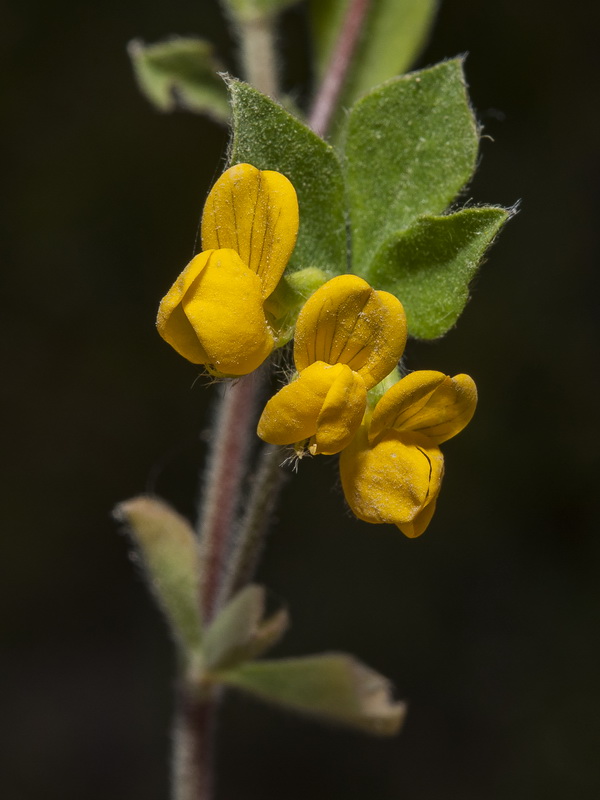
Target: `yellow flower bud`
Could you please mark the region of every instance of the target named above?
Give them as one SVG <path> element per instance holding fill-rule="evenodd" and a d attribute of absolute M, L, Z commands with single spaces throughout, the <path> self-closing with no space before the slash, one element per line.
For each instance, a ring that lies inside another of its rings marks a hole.
<path fill-rule="evenodd" d="M 368 283 L 358 276 L 349 274 L 338 276 L 328 281 L 311 296 L 303 308 L 298 318 L 294 341 L 294 357 L 296 366 L 299 372 L 315 361 L 322 361 L 329 364 L 344 363 L 363 378 L 368 390 L 374 386 L 394 369 L 403 354 L 407 336 L 406 317 L 400 301 L 390 293 L 373 290 Z"/>
<path fill-rule="evenodd" d="M 475 411 L 477 396 L 475 384 L 469 376 L 462 374 L 452 378 L 435 371 L 417 371 L 409 375 L 390 388 L 377 404 L 370 419 L 365 421 L 351 443 L 340 455 L 340 471 L 343 489 L 348 504 L 357 517 L 370 523 L 393 523 L 409 538 L 420 536 L 426 529 L 433 515 L 442 480 L 444 466 L 443 457 L 438 445 L 460 432 L 469 422 Z"/>
<path fill-rule="evenodd" d="M 219 178 L 208 197 L 202 217 L 202 241 L 204 250 L 189 263 L 160 304 L 157 321 L 158 332 L 179 353 L 193 363 L 206 365 L 210 369 L 226 375 L 244 375 L 256 369 L 270 354 L 275 343 L 265 312 L 264 303 L 277 286 L 293 250 L 298 232 L 298 205 L 295 191 L 289 180 L 280 173 L 259 170 L 248 164 L 239 164 L 229 169 Z"/>
<path fill-rule="evenodd" d="M 406 340 L 406 320 L 401 303 L 391 294 L 373 290 L 366 281 L 354 275 L 342 275 L 330 280 L 314 292 L 301 311 L 297 322 L 294 343 L 294 360 L 300 376 L 281 390 L 269 401 L 259 422 L 258 435 L 271 444 L 297 444 L 296 450 L 302 450 L 308 440 L 308 452 L 330 454 L 339 452 L 350 443 L 362 420 L 366 407 L 366 391 L 377 383 L 395 367 L 402 354 Z"/>

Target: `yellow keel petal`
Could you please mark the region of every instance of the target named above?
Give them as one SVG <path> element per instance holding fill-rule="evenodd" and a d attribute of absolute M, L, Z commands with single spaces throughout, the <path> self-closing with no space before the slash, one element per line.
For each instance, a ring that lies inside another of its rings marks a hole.
<path fill-rule="evenodd" d="M 414 530 L 420 529 L 418 518 L 430 504 L 434 502 L 440 490 L 443 473 L 443 457 L 441 451 L 424 437 L 413 433 L 400 434 L 391 431 L 384 433 L 374 446 L 369 444 L 366 426 L 362 426 L 351 445 L 342 452 L 340 458 L 340 471 L 344 493 L 349 506 L 359 519 L 372 523 L 392 523 L 404 530 L 403 526 L 413 523 Z M 422 519 L 425 523 L 429 522 L 425 513 Z"/>

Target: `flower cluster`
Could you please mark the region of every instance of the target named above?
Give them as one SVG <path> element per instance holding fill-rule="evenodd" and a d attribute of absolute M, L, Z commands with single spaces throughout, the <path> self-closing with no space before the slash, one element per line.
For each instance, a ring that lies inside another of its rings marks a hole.
<path fill-rule="evenodd" d="M 273 445 L 293 445 L 297 454 L 340 454 L 340 473 L 345 498 L 357 518 L 372 523 L 392 523 L 411 539 L 422 534 L 433 516 L 445 466 L 439 445 L 463 430 L 473 416 L 477 400 L 476 385 L 468 375 L 447 376 L 435 371 L 416 371 L 394 382 L 407 339 L 407 321 L 401 302 L 390 293 L 375 290 L 359 276 L 348 274 L 331 278 L 312 294 L 300 312 L 295 327 L 293 354 L 296 371 L 289 383 L 268 401 L 258 424 L 258 436 Z M 161 336 L 187 359 L 221 375 L 245 375 L 258 367 L 272 352 L 276 341 L 264 304 L 277 287 L 293 249 L 298 229 L 298 204 L 293 186 L 283 175 L 241 164 L 227 170 L 216 183 L 207 200 L 202 219 L 202 252 L 191 261 L 160 304 L 157 325 Z M 383 381 L 389 388 L 381 395 L 380 390 Z"/>

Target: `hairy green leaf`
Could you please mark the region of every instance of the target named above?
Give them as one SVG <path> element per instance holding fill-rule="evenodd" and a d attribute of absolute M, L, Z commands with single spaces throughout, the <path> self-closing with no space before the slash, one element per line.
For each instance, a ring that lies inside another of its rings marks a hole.
<path fill-rule="evenodd" d="M 406 71 L 415 60 L 424 44 L 435 15 L 438 0 L 371 0 L 352 64 L 348 73 L 341 97 L 341 105 L 348 108 L 361 96 L 375 86 Z M 311 0 L 310 8 L 317 76 L 321 80 L 330 61 L 350 0 Z"/>
<path fill-rule="evenodd" d="M 261 699 L 288 709 L 380 735 L 391 735 L 397 732 L 403 720 L 405 709 L 404 704 L 391 701 L 390 684 L 386 679 L 347 654 L 332 653 L 305 657 L 246 663 L 233 669 L 219 674 L 219 683 L 243 690 Z"/>
<path fill-rule="evenodd" d="M 300 213 L 300 227 L 297 243 L 288 269 L 293 271 L 309 267 L 317 267 L 333 274 L 348 272 L 344 188 L 341 166 L 333 149 L 274 101 L 242 82 L 232 79 L 229 84 L 233 114 L 233 137 L 231 153 L 231 163 L 247 162 L 261 169 L 277 170 L 290 179 L 297 191 Z"/>
<path fill-rule="evenodd" d="M 199 605 L 200 565 L 198 541 L 194 531 L 186 520 L 164 502 L 155 498 L 141 496 L 119 504 L 114 513 L 116 518 L 125 524 L 138 551 L 145 576 L 170 626 L 172 632 L 183 651 L 189 655 L 200 648 L 202 635 L 202 623 Z"/>
<path fill-rule="evenodd" d="M 347 183 L 352 230 L 353 269 L 361 274 L 384 242 L 393 234 L 408 227 L 422 214 L 439 214 L 444 210 L 470 178 L 475 168 L 478 146 L 478 130 L 469 104 L 464 82 L 461 59 L 440 63 L 431 68 L 392 80 L 370 93 L 356 104 L 349 115 L 346 140 Z"/>
<path fill-rule="evenodd" d="M 430 339 L 440 337 L 454 325 L 468 300 L 469 284 L 487 248 L 510 215 L 508 210 L 492 207 L 465 209 L 449 216 L 423 216 L 409 229 L 391 237 L 379 250 L 366 271 L 362 275 L 377 288 L 386 290 L 396 295 L 403 303 L 407 316 L 409 334 L 417 338 Z"/>
<path fill-rule="evenodd" d="M 221 68 L 214 55 L 214 49 L 211 43 L 197 38 L 175 38 L 147 46 L 137 39 L 129 43 L 128 49 L 140 90 L 156 107 L 163 111 L 182 109 L 209 115 L 218 121 L 225 122 L 229 119 L 229 106 L 226 88 L 218 74 Z"/>
<path fill-rule="evenodd" d="M 265 591 L 263 587 L 255 585 L 249 585 L 236 594 L 220 612 L 206 632 L 203 650 L 205 667 L 208 671 L 226 668 L 259 655 L 275 644 L 288 626 L 288 616 L 285 610 L 277 612 L 266 620 L 262 620 L 265 609 Z"/>

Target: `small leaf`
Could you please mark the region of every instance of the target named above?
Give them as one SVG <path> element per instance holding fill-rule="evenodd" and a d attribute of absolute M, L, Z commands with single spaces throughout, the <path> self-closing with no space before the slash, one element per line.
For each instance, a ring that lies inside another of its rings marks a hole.
<path fill-rule="evenodd" d="M 377 735 L 392 735 L 400 729 L 405 713 L 405 704 L 393 702 L 390 697 L 390 684 L 386 679 L 349 655 L 333 653 L 306 657 L 246 663 L 218 675 L 219 683 L 243 690 L 261 699 L 288 709 L 352 727 Z"/>
<path fill-rule="evenodd" d="M 407 314 L 409 334 L 417 338 L 430 339 L 440 337 L 454 325 L 468 300 L 469 284 L 486 250 L 498 232 L 510 216 L 510 212 L 502 208 L 487 207 L 483 208 L 468 208 L 451 215 L 438 217 L 422 216 L 411 228 L 392 237 L 380 248 L 363 277 L 379 289 L 384 289 L 396 295 L 401 301 Z"/>
<path fill-rule="evenodd" d="M 273 645 L 284 633 L 288 624 L 288 613 L 283 609 L 263 622 L 265 606 L 265 591 L 263 587 L 255 585 L 249 585 L 237 593 L 221 611 L 206 632 L 204 643 L 204 664 L 208 671 L 227 668 L 260 655 Z"/>
<path fill-rule="evenodd" d="M 299 2 L 299 0 L 223 0 L 225 6 L 232 16 L 242 21 L 254 21 L 265 17 L 274 15 Z"/>
<path fill-rule="evenodd" d="M 229 80 L 229 84 L 233 114 L 233 137 L 231 155 L 231 164 L 247 162 L 263 170 L 277 170 L 290 179 L 297 192 L 300 212 L 300 228 L 295 250 L 287 270 L 294 271 L 308 267 L 317 267 L 335 274 L 347 272 L 347 251 L 344 188 L 341 166 L 333 149 L 298 120 L 273 101 L 246 84 L 236 80 Z"/>
<path fill-rule="evenodd" d="M 164 502 L 155 498 L 141 496 L 119 504 L 114 511 L 115 517 L 126 525 L 131 537 L 139 552 L 145 575 L 174 635 L 184 652 L 191 653 L 200 647 L 202 635 L 202 626 L 199 604 L 200 568 L 198 540 L 188 522 Z"/>
<path fill-rule="evenodd" d="M 129 43 L 128 49 L 140 90 L 156 107 L 163 111 L 182 109 L 206 114 L 221 122 L 227 122 L 229 118 L 229 105 L 226 90 L 218 73 L 221 68 L 214 55 L 214 49 L 211 43 L 197 38 L 175 38 L 147 46 L 137 39 Z"/>
<path fill-rule="evenodd" d="M 373 87 L 405 72 L 414 62 L 425 42 L 435 15 L 438 0 L 372 0 L 364 23 L 361 28 L 360 39 L 341 96 L 341 106 L 350 107 L 356 100 Z M 317 75 L 321 80 L 328 67 L 350 0 L 311 0 L 310 7 Z"/>
<path fill-rule="evenodd" d="M 380 246 L 393 234 L 408 227 L 422 214 L 441 214 L 470 178 L 475 167 L 478 145 L 478 133 L 465 88 L 461 59 L 455 59 L 389 82 L 370 93 L 355 105 L 349 115 L 346 144 L 348 193 L 353 239 L 352 243 L 354 271 L 364 270 Z"/>

